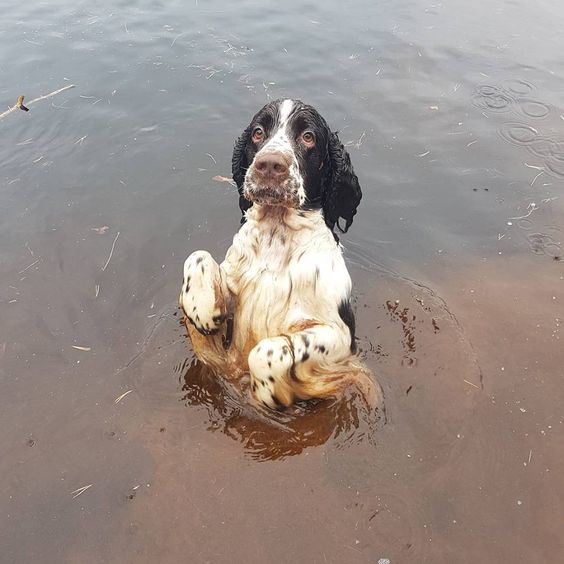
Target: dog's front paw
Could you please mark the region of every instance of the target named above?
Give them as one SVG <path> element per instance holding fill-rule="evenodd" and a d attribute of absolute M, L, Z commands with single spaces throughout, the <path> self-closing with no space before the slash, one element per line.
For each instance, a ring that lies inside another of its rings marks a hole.
<path fill-rule="evenodd" d="M 208 336 L 218 332 L 226 317 L 225 302 L 222 295 L 221 280 L 221 274 L 219 266 L 209 253 L 205 251 L 196 251 L 187 258 L 184 265 L 184 279 L 179 301 L 188 321 L 202 334 Z"/>
<path fill-rule="evenodd" d="M 261 340 L 251 351 L 248 357 L 248 362 L 251 379 L 251 390 L 254 397 L 265 406 L 274 409 L 282 409 L 292 404 L 294 395 L 290 382 L 290 375 L 294 362 L 294 355 L 291 343 L 288 337 L 281 336 Z"/>

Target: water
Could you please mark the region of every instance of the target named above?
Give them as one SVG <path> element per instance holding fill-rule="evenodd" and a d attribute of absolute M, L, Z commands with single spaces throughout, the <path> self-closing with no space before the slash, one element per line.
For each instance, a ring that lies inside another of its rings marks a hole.
<path fill-rule="evenodd" d="M 564 557 L 561 430 L 563 418 L 561 323 L 564 316 L 562 245 L 564 169 L 563 69 L 560 24 L 564 11 L 556 2 L 368 2 L 349 4 L 298 2 L 61 2 L 3 4 L 0 99 L 6 108 L 24 93 L 26 101 L 73 83 L 76 87 L 0 119 L 0 414 L 0 562 L 360 562 L 561 562 Z M 365 195 L 350 232 L 342 238 L 355 287 L 361 353 L 379 379 L 386 397 L 385 423 L 365 418 L 356 398 L 297 407 L 294 413 L 273 417 L 252 410 L 235 391 L 194 364 L 175 305 L 185 255 L 201 247 L 221 258 L 240 222 L 233 187 L 211 178 L 229 175 L 232 144 L 255 111 L 270 98 L 294 96 L 316 106 L 347 144 Z"/>

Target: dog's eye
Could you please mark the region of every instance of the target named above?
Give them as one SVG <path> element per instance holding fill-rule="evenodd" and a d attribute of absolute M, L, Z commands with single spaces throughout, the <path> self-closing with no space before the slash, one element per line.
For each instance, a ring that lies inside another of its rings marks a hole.
<path fill-rule="evenodd" d="M 308 147 L 313 147 L 315 144 L 315 138 L 314 134 L 310 131 L 307 131 L 303 133 L 301 138 L 302 138 L 303 143 Z"/>
<path fill-rule="evenodd" d="M 264 139 L 264 132 L 262 128 L 260 127 L 255 127 L 252 133 L 252 139 L 256 144 Z"/>

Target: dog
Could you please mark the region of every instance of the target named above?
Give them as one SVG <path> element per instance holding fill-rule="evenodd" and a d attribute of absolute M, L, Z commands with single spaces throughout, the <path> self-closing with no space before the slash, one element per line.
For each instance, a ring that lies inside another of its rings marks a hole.
<path fill-rule="evenodd" d="M 373 404 L 378 393 L 367 370 L 356 356 L 355 319 L 351 303 L 351 281 L 336 231 L 346 233 L 352 223 L 363 194 L 348 153 L 336 133 L 331 131 L 324 118 L 311 106 L 294 99 L 282 99 L 268 103 L 255 116 L 236 142 L 232 160 L 232 174 L 239 193 L 239 205 L 243 215 L 241 228 L 236 234 L 223 262 L 219 265 L 207 251 L 195 251 L 185 261 L 179 303 L 184 312 L 186 325 L 196 357 L 217 372 L 235 379 L 249 372 L 251 395 L 269 409 L 284 409 L 296 400 L 336 397 L 348 384 L 355 383 Z"/>

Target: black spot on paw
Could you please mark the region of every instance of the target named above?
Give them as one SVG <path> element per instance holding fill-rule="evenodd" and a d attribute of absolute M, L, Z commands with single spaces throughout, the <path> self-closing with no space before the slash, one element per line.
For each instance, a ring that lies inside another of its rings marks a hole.
<path fill-rule="evenodd" d="M 267 352 L 267 357 L 272 357 L 273 354 L 273 350 L 271 349 L 270 348 Z"/>
<path fill-rule="evenodd" d="M 309 353 L 306 350 L 303 355 L 301 361 L 303 362 L 307 361 L 310 357 Z"/>
<path fill-rule="evenodd" d="M 273 376 L 271 374 L 268 378 L 271 383 L 274 383 L 275 380 Z"/>
<path fill-rule="evenodd" d="M 198 265 L 203 261 L 203 257 L 199 256 L 196 260 L 196 265 Z"/>

